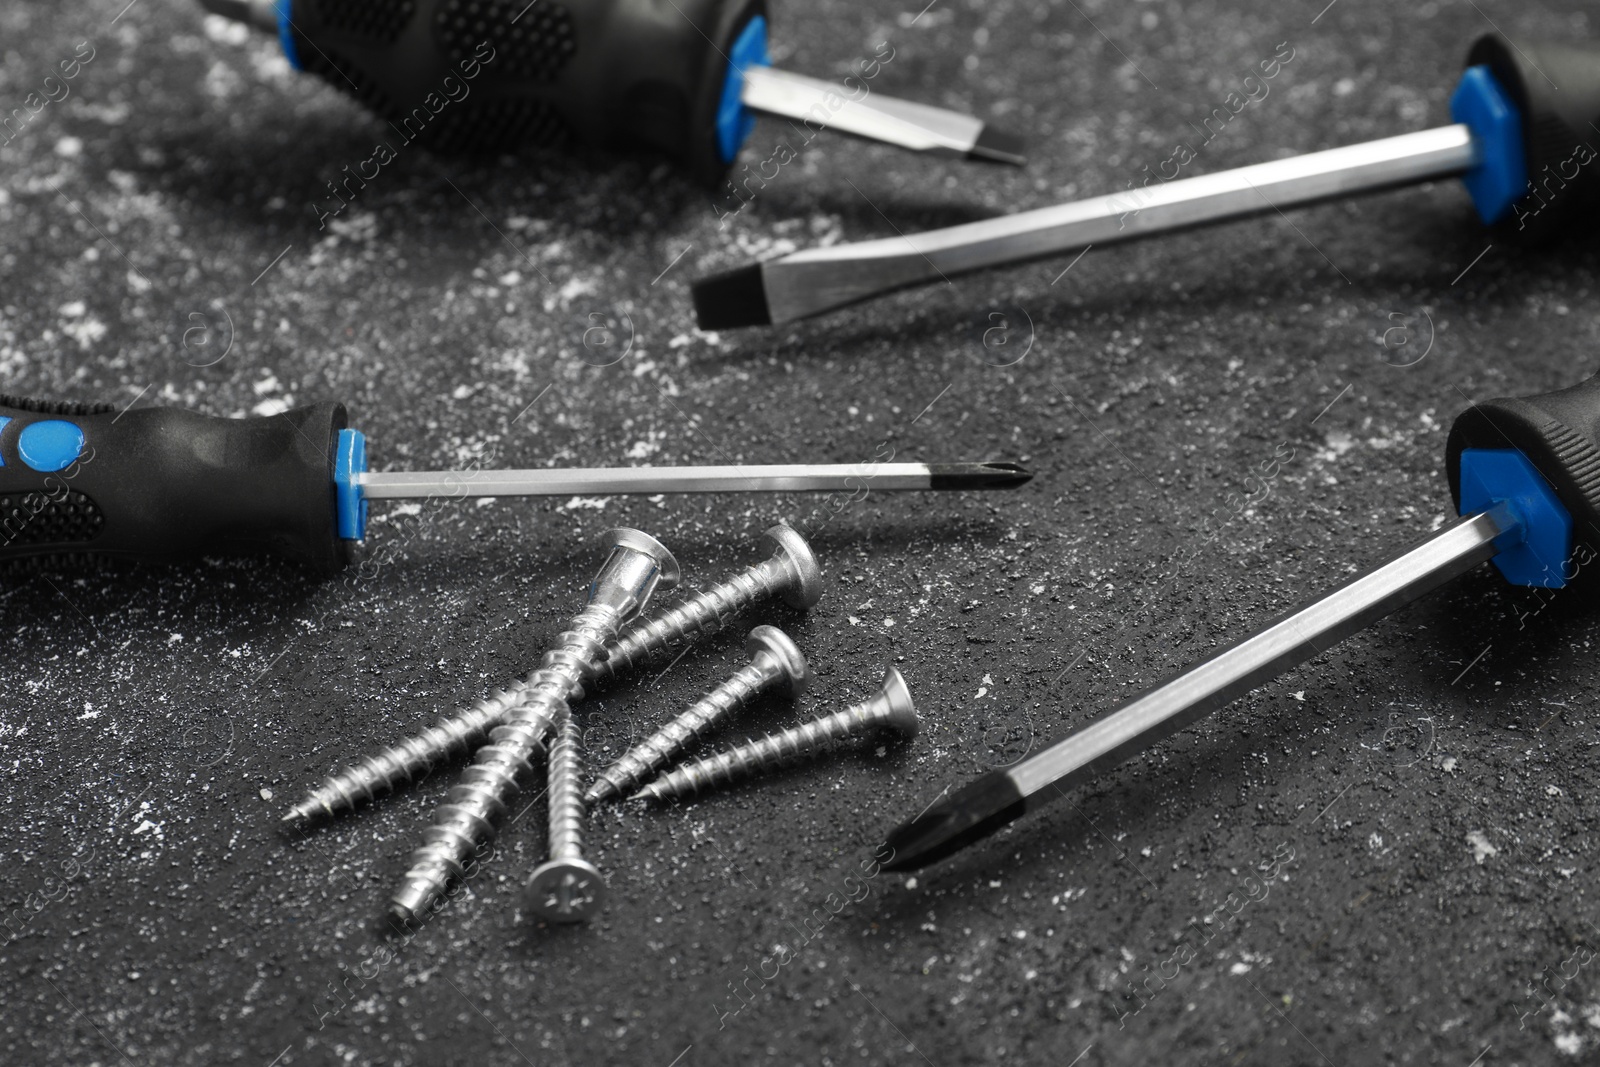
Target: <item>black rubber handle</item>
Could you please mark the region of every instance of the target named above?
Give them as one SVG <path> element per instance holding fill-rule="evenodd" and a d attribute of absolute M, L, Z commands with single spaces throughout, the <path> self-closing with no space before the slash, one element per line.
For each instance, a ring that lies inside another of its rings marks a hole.
<path fill-rule="evenodd" d="M 1600 128 L 1600 46 L 1593 44 L 1560 44 L 1511 41 L 1495 32 L 1479 38 L 1469 51 L 1467 66 L 1486 65 L 1499 85 L 1510 95 L 1521 117 L 1525 161 L 1531 192 L 1517 202 L 1511 215 L 1496 229 L 1533 244 L 1550 243 L 1600 219 Z"/>
<path fill-rule="evenodd" d="M 347 546 L 336 534 L 333 472 L 335 443 L 348 418 L 342 404 L 320 404 L 269 417 L 223 419 L 164 407 L 118 411 L 106 406 L 48 402 L 0 396 L 0 520 L 0 561 L 87 555 L 163 560 L 242 552 L 271 552 L 329 574 L 348 562 Z"/>
<path fill-rule="evenodd" d="M 576 140 L 611 149 L 651 149 L 668 154 L 706 184 L 719 182 L 727 170 L 716 142 L 716 120 L 733 42 L 752 17 L 766 14 L 763 0 L 293 0 L 291 40 L 301 65 L 364 102 L 386 119 L 394 136 L 391 151 L 414 141 L 447 151 L 500 151 Z"/>
<path fill-rule="evenodd" d="M 1461 454 L 1465 449 L 1519 450 L 1554 490 L 1570 516 L 1578 541 L 1600 544 L 1600 374 L 1573 387 L 1524 398 L 1497 398 L 1474 405 L 1457 416 L 1447 440 L 1446 465 L 1452 497 L 1459 504 L 1461 493 Z M 1596 567 L 1586 567 L 1574 577 L 1589 588 L 1600 588 Z"/>

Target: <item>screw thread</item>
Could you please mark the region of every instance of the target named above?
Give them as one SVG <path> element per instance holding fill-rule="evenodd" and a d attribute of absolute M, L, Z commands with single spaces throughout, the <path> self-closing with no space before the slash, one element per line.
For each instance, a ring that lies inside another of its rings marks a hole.
<path fill-rule="evenodd" d="M 454 716 L 443 718 L 423 732 L 390 746 L 333 775 L 311 791 L 286 815 L 285 822 L 298 822 L 321 818 L 330 818 L 374 800 L 403 784 L 418 781 L 440 764 L 478 747 L 504 715 L 504 709 L 515 704 L 525 690 L 520 686 L 514 690 L 501 690 Z"/>
<path fill-rule="evenodd" d="M 596 677 L 604 680 L 642 665 L 653 654 L 691 635 L 714 632 L 732 616 L 753 604 L 783 593 L 795 579 L 794 571 L 781 557 L 775 556 L 749 566 L 727 579 L 697 594 L 656 617 L 632 628 L 610 649 Z"/>
<path fill-rule="evenodd" d="M 579 859 L 582 854 L 582 834 L 585 809 L 581 789 L 582 759 L 577 724 L 569 712 L 561 723 L 550 753 L 548 767 L 548 824 L 550 857 L 554 860 Z"/>
<path fill-rule="evenodd" d="M 418 734 L 391 746 L 334 775 L 312 791 L 284 817 L 284 822 L 300 822 L 342 814 L 423 776 L 437 766 L 485 743 L 492 729 L 525 700 L 539 673 L 535 672 Z M 797 578 L 781 556 L 775 556 L 750 566 L 653 619 L 633 626 L 597 660 L 591 678 L 607 681 L 638 667 L 655 653 L 688 636 L 716 631 L 732 616 L 760 600 L 781 595 Z M 581 690 L 566 697 L 573 702 L 582 698 Z"/>
<path fill-rule="evenodd" d="M 883 720 L 884 716 L 877 713 L 873 701 L 868 701 L 837 712 L 674 769 L 645 787 L 639 795 L 659 800 L 689 796 L 733 781 L 756 772 L 765 772 L 806 755 L 826 743 L 861 733 Z"/>
<path fill-rule="evenodd" d="M 601 773 L 586 795 L 590 803 L 627 793 L 631 789 L 648 781 L 683 752 L 697 744 L 703 734 L 734 715 L 784 676 L 781 664 L 770 654 L 762 652 L 652 736 L 629 751 Z"/>
<path fill-rule="evenodd" d="M 581 692 L 581 684 L 619 627 L 621 616 L 615 607 L 592 603 L 576 616 L 543 658 L 541 669 L 532 674 L 523 702 L 512 708 L 505 722 L 494 729 L 489 743 L 480 748 L 425 834 L 426 843 L 412 854 L 412 867 L 391 902 L 392 911 L 404 921 L 414 921 L 429 907 L 442 898 L 452 879 L 463 876 L 466 862 L 481 844 L 491 840 L 508 801 L 531 770 L 531 762 L 543 746 L 546 734 L 563 716 L 570 717 L 567 698 Z"/>

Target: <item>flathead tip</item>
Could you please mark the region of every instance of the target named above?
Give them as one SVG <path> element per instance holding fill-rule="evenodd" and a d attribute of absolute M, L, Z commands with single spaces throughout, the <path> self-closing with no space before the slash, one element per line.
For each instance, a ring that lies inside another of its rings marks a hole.
<path fill-rule="evenodd" d="M 985 124 L 967 155 L 968 160 L 998 163 L 1020 167 L 1026 164 L 1025 148 L 1026 142 L 1022 136 Z"/>
<path fill-rule="evenodd" d="M 714 330 L 771 325 L 772 321 L 765 286 L 762 264 L 756 263 L 698 280 L 691 285 L 691 292 L 699 329 Z"/>

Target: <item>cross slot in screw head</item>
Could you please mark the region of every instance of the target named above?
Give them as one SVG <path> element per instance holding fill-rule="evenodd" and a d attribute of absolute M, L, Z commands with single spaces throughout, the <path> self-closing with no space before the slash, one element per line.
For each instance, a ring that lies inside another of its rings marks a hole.
<path fill-rule="evenodd" d="M 554 922 L 584 922 L 603 906 L 606 889 L 605 882 L 598 869 L 582 857 L 547 861 L 534 871 L 527 885 L 527 901 L 531 910 L 544 920 Z"/>

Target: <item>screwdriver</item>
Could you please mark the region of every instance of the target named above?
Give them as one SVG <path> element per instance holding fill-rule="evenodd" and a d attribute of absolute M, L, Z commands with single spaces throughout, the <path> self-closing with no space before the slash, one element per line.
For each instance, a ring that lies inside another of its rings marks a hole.
<path fill-rule="evenodd" d="M 609 149 L 644 148 L 664 153 L 709 186 L 721 181 L 754 128 L 756 112 L 796 121 L 802 137 L 824 128 L 931 154 L 1018 165 L 1024 163 L 1021 138 L 961 113 L 883 97 L 869 83 L 894 56 L 880 48 L 838 83 L 771 69 L 765 0 L 413 0 L 200 0 L 207 10 L 277 35 L 291 67 L 319 75 L 386 119 L 405 142 L 419 141 L 446 151 L 495 151 L 579 141 Z"/>
<path fill-rule="evenodd" d="M 1596 589 L 1593 564 L 1600 539 L 1600 375 L 1572 388 L 1524 399 L 1495 399 L 1470 407 L 1455 420 L 1446 443 L 1446 469 L 1461 521 L 1101 716 L 1013 766 L 985 774 L 894 830 L 886 840 L 894 853 L 887 869 L 914 870 L 949 856 L 1173 734 L 1261 684 L 1330 649 L 1335 643 L 1489 559 L 1512 584 L 1553 589 L 1582 583 Z"/>
<path fill-rule="evenodd" d="M 1029 482 L 1033 474 L 1012 463 L 888 463 L 399 472 L 368 472 L 365 435 L 349 427 L 345 406 L 326 402 L 269 416 L 225 419 L 168 407 L 118 411 L 112 406 L 0 396 L 0 561 L 44 556 L 90 555 L 170 560 L 224 552 L 269 552 L 329 575 L 350 561 L 353 547 L 365 538 L 369 501 L 406 498 L 802 491 L 955 490 L 1012 488 Z"/>
<path fill-rule="evenodd" d="M 797 252 L 698 280 L 691 286 L 699 327 L 706 330 L 781 324 L 845 307 L 892 291 L 940 282 L 962 274 L 1228 220 L 1455 176 L 1462 177 L 1483 222 L 1537 243 L 1561 235 L 1592 214 L 1600 195 L 1600 167 L 1590 167 L 1600 113 L 1600 57 L 1592 46 L 1514 44 L 1497 33 L 1476 40 L 1451 101 L 1452 125 L 1212 174 L 1166 181 L 1163 174 L 1149 175 L 1141 186 L 1094 198 L 921 233 Z"/>

